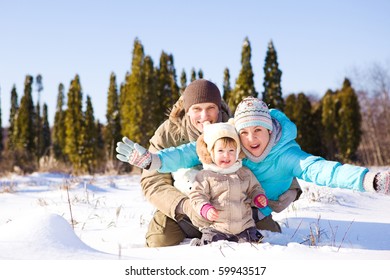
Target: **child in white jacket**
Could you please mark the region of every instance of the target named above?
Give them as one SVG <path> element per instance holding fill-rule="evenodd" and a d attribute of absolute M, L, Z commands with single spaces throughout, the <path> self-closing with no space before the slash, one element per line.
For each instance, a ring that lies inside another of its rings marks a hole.
<path fill-rule="evenodd" d="M 258 181 L 251 171 L 247 168 L 242 166 L 242 161 L 239 157 L 240 151 L 240 141 L 234 126 L 228 123 L 217 123 L 204 126 L 204 131 L 197 141 L 197 151 L 199 158 L 203 165 L 203 169 L 196 176 L 189 195 L 191 204 L 195 211 L 208 220 L 213 222 L 208 228 L 201 228 L 202 234 L 202 239 L 193 239 L 191 245 L 203 245 L 220 240 L 227 240 L 237 242 L 260 242 L 263 236 L 257 231 L 252 215 L 252 207 L 263 208 L 267 206 L 267 199 Z"/>

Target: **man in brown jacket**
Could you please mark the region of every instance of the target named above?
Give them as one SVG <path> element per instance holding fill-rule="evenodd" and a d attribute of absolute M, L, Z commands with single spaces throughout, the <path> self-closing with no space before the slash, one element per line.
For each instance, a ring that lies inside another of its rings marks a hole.
<path fill-rule="evenodd" d="M 177 245 L 186 238 L 199 238 L 201 234 L 197 227 L 193 226 L 191 221 L 196 221 L 197 225 L 209 226 L 209 222 L 194 211 L 190 205 L 189 198 L 174 186 L 172 175 L 159 173 L 151 167 L 152 172 L 144 169 L 141 178 L 141 187 L 146 199 L 156 207 L 156 211 L 149 225 L 146 235 L 146 246 L 151 247 L 159 247 Z M 218 87 L 213 83 L 203 79 L 193 81 L 188 85 L 180 98 L 173 107 L 167 120 L 158 128 L 150 141 L 149 151 L 153 153 L 164 148 L 174 147 L 197 140 L 203 130 L 203 123 L 207 121 L 211 123 L 222 122 L 227 122 L 231 115 L 229 108 L 222 99 Z M 299 185 L 293 183 L 283 200 L 268 202 L 274 211 L 279 212 L 286 208 L 290 203 L 299 197 L 300 191 Z M 280 226 L 271 217 L 256 223 L 256 227 L 260 229 L 280 232 Z"/>

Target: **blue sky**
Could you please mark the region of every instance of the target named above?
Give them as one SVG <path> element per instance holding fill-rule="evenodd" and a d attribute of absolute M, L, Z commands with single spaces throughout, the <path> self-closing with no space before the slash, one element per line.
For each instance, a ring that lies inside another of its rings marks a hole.
<path fill-rule="evenodd" d="M 265 1 L 261 0 L 208 0 L 189 1 L 181 0 L 103 1 L 99 0 L 89 1 L 78 0 L 56 1 L 0 0 L 0 79 L 2 120 L 3 126 L 8 126 L 10 93 L 14 83 L 20 99 L 23 94 L 25 76 L 42 74 L 44 90 L 41 94 L 41 101 L 49 105 L 49 121 L 52 126 L 59 83 L 63 83 L 67 92 L 71 80 L 79 73 L 85 101 L 87 94 L 91 96 L 96 118 L 105 123 L 107 91 L 111 72 L 116 74 L 118 84 L 122 83 L 131 63 L 134 39 L 139 38 L 144 47 L 145 54 L 150 55 L 157 66 L 162 51 L 173 54 L 178 84 L 181 71 L 185 69 L 188 79 L 192 68 L 203 70 L 205 78 L 212 80 L 222 90 L 223 70 L 229 67 L 232 87 L 239 74 L 242 45 L 245 37 L 249 38 L 252 50 L 252 61 L 256 90 L 262 93 L 263 69 L 268 42 L 272 40 L 277 51 L 279 66 L 282 71 L 282 89 L 284 95 L 301 92 L 322 96 L 326 90 L 340 88 L 343 80 L 355 67 L 363 69 L 375 63 L 390 64 L 390 1 L 334 0 L 319 1 L 301 0 L 292 1 L 284 0 Z M 37 92 L 32 97 L 37 101 Z"/>

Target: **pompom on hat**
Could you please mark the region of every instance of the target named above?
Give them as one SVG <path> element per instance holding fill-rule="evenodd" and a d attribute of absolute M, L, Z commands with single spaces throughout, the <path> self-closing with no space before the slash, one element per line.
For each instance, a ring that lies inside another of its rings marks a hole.
<path fill-rule="evenodd" d="M 213 103 L 217 105 L 220 110 L 221 108 L 221 101 L 222 99 L 221 94 L 217 86 L 213 83 L 207 80 L 203 79 L 199 79 L 192 82 L 187 86 L 183 93 L 183 100 L 186 113 L 192 105 L 202 103 Z"/>
<path fill-rule="evenodd" d="M 239 103 L 236 109 L 234 116 L 234 122 L 237 132 L 244 128 L 252 126 L 261 126 L 271 131 L 273 127 L 272 120 L 270 115 L 268 106 L 261 100 L 257 98 L 253 97 L 246 97 Z"/>

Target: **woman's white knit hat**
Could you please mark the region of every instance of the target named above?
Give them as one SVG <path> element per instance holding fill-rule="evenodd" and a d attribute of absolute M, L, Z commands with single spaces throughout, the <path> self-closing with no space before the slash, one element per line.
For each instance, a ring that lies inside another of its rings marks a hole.
<path fill-rule="evenodd" d="M 261 100 L 257 98 L 251 97 L 247 97 L 242 100 L 238 105 L 235 112 L 234 117 L 234 122 L 237 132 L 244 128 L 251 126 L 261 126 L 271 131 L 273 127 L 272 120 L 270 115 L 268 106 Z"/>

